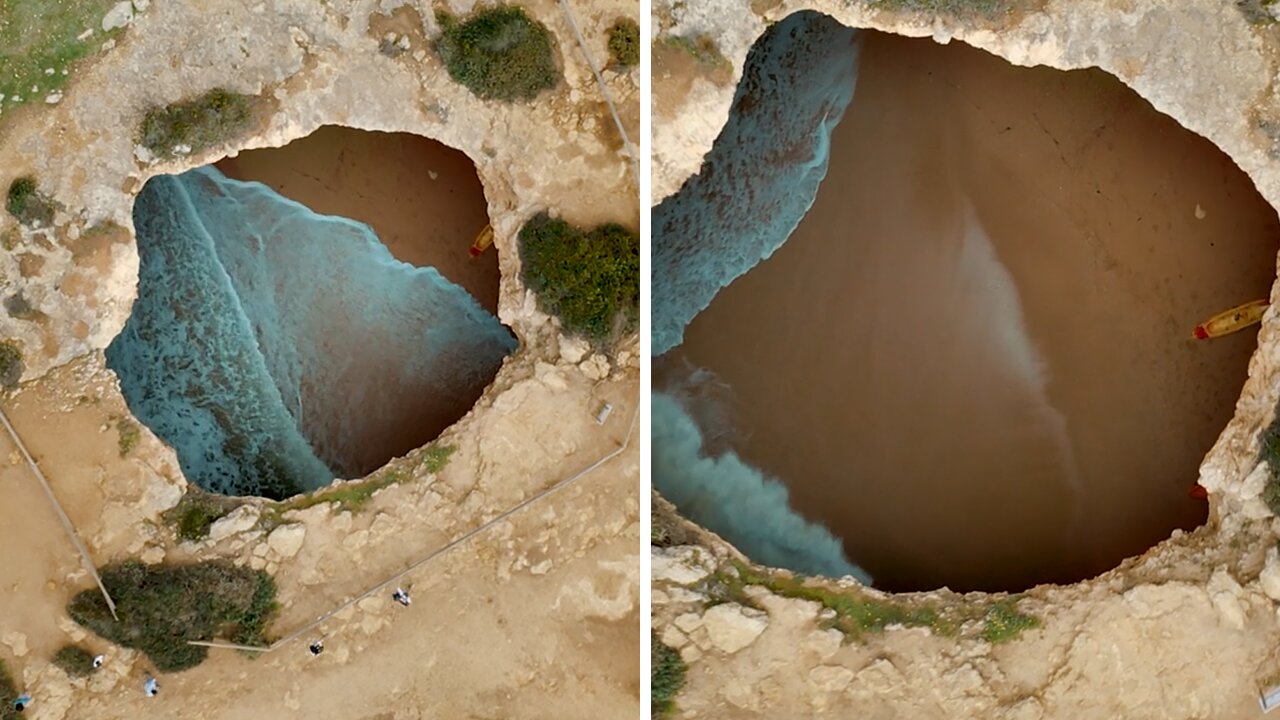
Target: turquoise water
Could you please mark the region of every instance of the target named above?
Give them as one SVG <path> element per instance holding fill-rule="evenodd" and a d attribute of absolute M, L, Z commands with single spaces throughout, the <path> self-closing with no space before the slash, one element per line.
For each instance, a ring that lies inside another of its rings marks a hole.
<path fill-rule="evenodd" d="M 652 351 L 656 357 L 680 345 L 687 325 L 709 305 L 717 293 L 779 249 L 811 207 L 827 170 L 831 133 L 853 99 L 858 63 L 858 35 L 827 16 L 807 11 L 791 15 L 770 28 L 751 48 L 728 120 L 697 175 L 653 210 Z M 745 463 L 735 452 L 709 449 L 706 436 L 721 432 L 698 384 L 716 381 L 705 370 L 692 373 L 683 388 L 654 394 L 652 408 L 653 484 L 686 517 L 726 538 L 755 561 L 811 574 L 854 576 L 869 584 L 872 578 L 846 558 L 840 541 L 826 527 L 807 519 L 793 509 L 784 483 Z"/>
<path fill-rule="evenodd" d="M 338 477 L 360 477 L 392 457 L 431 440 L 442 420 L 422 408 L 470 406 L 517 345 L 511 333 L 462 289 L 431 268 L 418 268 L 396 261 L 369 227 L 343 218 L 319 215 L 260 184 L 231 180 L 208 167 L 150 180 L 135 201 L 134 218 L 141 261 L 138 298 L 126 326 L 106 351 L 108 364 L 118 375 L 131 412 L 176 450 L 185 476 L 210 492 L 280 498 L 321 487 Z"/>

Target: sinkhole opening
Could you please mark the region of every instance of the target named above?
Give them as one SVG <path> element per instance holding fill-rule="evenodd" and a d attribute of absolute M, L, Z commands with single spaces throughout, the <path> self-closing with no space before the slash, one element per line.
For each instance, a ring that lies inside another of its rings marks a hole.
<path fill-rule="evenodd" d="M 689 518 L 726 537 L 758 562 L 810 573 L 861 576 L 883 590 L 1015 590 L 1091 577 L 1207 518 L 1207 501 L 1193 496 L 1200 462 L 1232 415 L 1256 341 L 1256 327 L 1208 340 L 1192 339 L 1196 324 L 1226 308 L 1270 295 L 1280 228 L 1276 214 L 1232 160 L 1101 70 L 1024 69 L 970 46 L 849 29 L 817 13 L 799 13 L 772 27 L 753 48 L 728 121 L 699 173 L 654 210 L 654 483 Z"/>
<path fill-rule="evenodd" d="M 518 342 L 495 316 L 499 281 L 496 250 L 470 251 L 488 223 L 485 199 L 474 165 L 463 153 L 420 136 L 325 127 L 282 148 L 255 150 L 177 175 L 152 177 L 136 197 L 133 214 L 140 257 L 138 296 L 127 324 L 105 353 L 132 413 L 175 450 L 186 478 L 214 493 L 282 498 L 323 487 L 336 478 L 358 478 L 427 443 L 469 411 Z"/>

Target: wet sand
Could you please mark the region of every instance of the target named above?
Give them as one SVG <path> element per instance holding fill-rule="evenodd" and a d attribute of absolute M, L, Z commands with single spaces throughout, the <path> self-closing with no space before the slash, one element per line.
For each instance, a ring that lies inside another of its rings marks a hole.
<path fill-rule="evenodd" d="M 830 171 L 808 216 L 774 256 L 728 287 L 687 329 L 685 344 L 664 360 L 709 368 L 734 388 L 734 447 L 745 459 L 788 483 L 796 509 L 842 536 L 848 556 L 886 589 L 1022 589 L 1041 582 L 1070 582 L 1106 570 L 1182 528 L 1203 523 L 1208 505 L 1187 495 L 1203 456 L 1231 415 L 1256 341 L 1256 329 L 1212 341 L 1190 340 L 1195 324 L 1222 309 L 1269 294 L 1280 230 L 1276 215 L 1227 157 L 1102 72 L 1019 68 L 968 46 L 866 33 L 854 103 L 834 133 Z"/>
<path fill-rule="evenodd" d="M 417 266 L 434 266 L 450 281 L 461 285 L 491 313 L 496 313 L 499 277 L 496 252 L 492 247 L 477 259 L 467 253 L 477 233 L 488 223 L 487 206 L 473 162 L 463 153 L 431 139 L 404 133 L 369 132 L 336 126 L 327 126 L 282 148 L 249 150 L 215 164 L 229 178 L 258 181 L 319 213 L 344 216 L 370 225 L 396 258 Z"/>

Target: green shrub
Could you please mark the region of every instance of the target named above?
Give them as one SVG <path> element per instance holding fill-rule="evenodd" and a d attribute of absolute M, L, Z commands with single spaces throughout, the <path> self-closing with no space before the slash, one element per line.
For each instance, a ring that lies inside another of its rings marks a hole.
<path fill-rule="evenodd" d="M 1263 491 L 1262 498 L 1275 516 L 1280 517 L 1280 408 L 1278 408 L 1276 417 L 1268 427 L 1263 432 L 1261 438 L 1261 460 L 1268 464 L 1269 476 Z"/>
<path fill-rule="evenodd" d="M 436 12 L 443 32 L 435 46 L 452 78 L 482 99 L 508 101 L 531 100 L 544 90 L 551 89 L 559 83 L 561 75 L 555 61 L 552 35 L 544 25 L 528 16 L 523 9 L 513 6 L 501 5 L 477 11 L 462 21 L 444 12 Z"/>
<path fill-rule="evenodd" d="M 104 584 L 116 603 L 119 620 L 114 619 L 97 588 L 79 592 L 68 605 L 68 613 L 78 623 L 111 642 L 144 652 L 159 671 L 170 672 L 187 669 L 200 664 L 207 656 L 207 648 L 188 644 L 191 639 L 208 641 L 221 636 L 236 644 L 266 645 L 266 628 L 277 608 L 275 583 L 268 573 L 235 566 L 223 560 L 193 564 L 150 566 L 131 560 L 103 568 L 100 573 Z"/>
<path fill-rule="evenodd" d="M 559 317 L 566 331 L 602 344 L 615 333 L 629 333 L 636 329 L 639 317 L 639 278 L 640 260 L 638 235 L 617 224 L 608 224 L 586 231 L 542 213 L 526 223 L 519 233 L 519 251 L 522 262 L 522 280 L 536 294 L 539 305 L 544 311 Z"/>
<path fill-rule="evenodd" d="M 224 143 L 250 129 L 257 116 L 258 104 L 256 97 L 231 92 L 220 88 L 216 88 L 195 99 L 149 110 L 145 115 L 139 131 L 138 142 L 161 158 L 175 157 L 178 146 L 187 146 L 190 153 L 195 154 Z"/>
<path fill-rule="evenodd" d="M 456 446 L 452 445 L 444 446 L 439 446 L 432 444 L 423 450 L 422 461 L 423 467 L 430 473 L 439 473 L 447 465 L 450 458 L 457 450 Z"/>
<path fill-rule="evenodd" d="M 3 660 L 0 660 L 0 720 L 18 720 L 24 716 L 14 710 L 13 704 L 20 694 Z"/>
<path fill-rule="evenodd" d="M 665 36 L 659 40 L 661 45 L 689 54 L 699 63 L 712 70 L 720 70 L 731 71 L 733 66 L 731 62 L 723 56 L 713 38 L 704 34 L 693 36 Z"/>
<path fill-rule="evenodd" d="M 0 341 L 0 390 L 11 390 L 17 388 L 24 370 L 23 355 L 19 346 L 13 341 Z"/>
<path fill-rule="evenodd" d="M 73 678 L 85 677 L 97 671 L 93 664 L 93 654 L 81 647 L 74 645 L 67 645 L 59 649 L 52 658 L 52 662 Z"/>
<path fill-rule="evenodd" d="M 919 12 L 968 18 L 976 16 L 993 17 L 1012 12 L 1022 7 L 1031 7 L 1033 3 L 1029 0 L 875 0 L 875 6 L 880 9 L 902 12 Z"/>
<path fill-rule="evenodd" d="M 124 418 L 119 418 L 116 423 L 116 427 L 118 434 L 118 444 L 120 457 L 127 457 L 141 440 L 141 433 L 140 426 L 134 421 Z"/>
<path fill-rule="evenodd" d="M 993 644 L 1009 641 L 1019 636 L 1022 632 L 1039 626 L 1040 622 L 1036 617 L 1019 612 L 1016 608 L 1016 602 L 1011 599 L 998 601 L 990 606 L 984 620 L 983 638 Z"/>
<path fill-rule="evenodd" d="M 674 698 L 685 683 L 686 666 L 678 652 L 662 643 L 658 636 L 653 634 L 651 646 L 651 718 L 666 718 L 675 708 Z"/>
<path fill-rule="evenodd" d="M 1249 23 L 1256 25 L 1267 25 L 1274 24 L 1277 20 L 1272 11 L 1280 0 L 1235 0 L 1236 7 L 1244 16 Z"/>
<path fill-rule="evenodd" d="M 174 526 L 177 537 L 184 541 L 198 542 L 206 537 L 212 524 L 228 514 L 236 507 L 236 502 L 229 498 L 218 496 L 193 488 L 188 491 L 179 504 L 165 513 L 165 518 Z"/>
<path fill-rule="evenodd" d="M 32 227 L 47 227 L 51 225 L 57 209 L 56 203 L 40 192 L 33 176 L 25 176 L 14 180 L 9 187 L 6 206 L 9 213 L 24 225 Z"/>
<path fill-rule="evenodd" d="M 610 28 L 608 46 L 614 64 L 620 67 L 629 68 L 640 63 L 640 45 L 639 26 L 635 21 L 627 18 L 621 18 Z"/>

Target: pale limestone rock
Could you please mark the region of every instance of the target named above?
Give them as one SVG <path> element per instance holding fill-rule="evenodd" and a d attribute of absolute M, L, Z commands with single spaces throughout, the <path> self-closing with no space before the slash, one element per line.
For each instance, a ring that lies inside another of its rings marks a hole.
<path fill-rule="evenodd" d="M 306 525 L 300 524 L 290 524 L 281 526 L 272 531 L 268 538 L 268 544 L 271 550 L 281 558 L 292 558 L 301 550 L 307 533 Z"/>
<path fill-rule="evenodd" d="M 1041 720 L 1044 716 L 1043 708 L 1040 703 L 1036 698 L 1026 698 L 1010 708 L 1006 714 L 1007 720 Z"/>
<path fill-rule="evenodd" d="M 662 631 L 661 642 L 669 647 L 679 650 L 689 643 L 688 637 L 677 628 L 673 626 L 668 626 Z"/>
<path fill-rule="evenodd" d="M 1218 570 L 1211 578 L 1208 587 L 1213 603 L 1225 625 L 1238 630 L 1243 629 L 1245 620 L 1245 614 L 1243 605 L 1241 601 L 1242 588 L 1234 578 L 1225 570 Z"/>
<path fill-rule="evenodd" d="M 0 637 L 0 642 L 9 647 L 15 657 L 23 657 L 29 652 L 27 636 L 21 632 L 11 631 Z"/>
<path fill-rule="evenodd" d="M 1265 565 L 1259 576 L 1260 585 L 1264 593 L 1274 601 L 1280 602 L 1280 554 L 1274 546 L 1267 550 Z"/>
<path fill-rule="evenodd" d="M 164 560 L 166 553 L 164 547 L 152 546 L 143 551 L 140 557 L 141 561 L 146 564 L 151 565 L 159 564 Z"/>
<path fill-rule="evenodd" d="M 608 359 L 604 356 L 597 353 L 588 358 L 578 365 L 579 370 L 588 378 L 594 381 L 602 380 L 609 376 L 610 366 Z"/>
<path fill-rule="evenodd" d="M 713 572 L 706 557 L 707 553 L 699 548 L 688 546 L 681 547 L 661 548 L 654 547 L 651 550 L 651 570 L 654 580 L 675 583 L 681 585 L 691 585 L 708 577 Z"/>
<path fill-rule="evenodd" d="M 578 364 L 591 350 L 591 346 L 586 340 L 562 335 L 559 340 L 559 349 L 561 358 L 566 362 L 570 364 Z"/>
<path fill-rule="evenodd" d="M 695 631 L 703 626 L 703 617 L 694 613 L 685 613 L 678 616 L 673 620 L 673 625 L 685 633 L 690 635 Z"/>
<path fill-rule="evenodd" d="M 705 612 L 702 621 L 712 646 L 726 654 L 733 654 L 751 644 L 769 626 L 768 616 L 763 612 L 732 603 L 713 606 Z"/>
<path fill-rule="evenodd" d="M 116 4 L 104 15 L 101 26 L 103 31 L 110 31 L 119 28 L 125 27 L 132 21 L 134 12 L 133 4 L 129 0 L 125 0 Z"/>
<path fill-rule="evenodd" d="M 810 684 L 817 692 L 842 692 L 850 685 L 854 677 L 854 672 L 846 667 L 826 665 L 814 667 L 807 675 Z"/>
<path fill-rule="evenodd" d="M 234 510 L 226 516 L 214 522 L 210 527 L 207 542 L 215 543 L 226 538 L 246 531 L 255 526 L 259 518 L 259 509 L 252 505 L 243 505 Z"/>
<path fill-rule="evenodd" d="M 703 656 L 703 651 L 697 645 L 690 643 L 679 650 L 680 658 L 687 664 L 691 664 L 700 660 Z"/>

